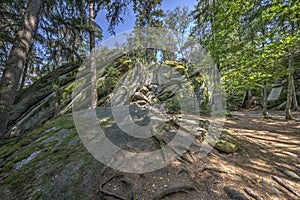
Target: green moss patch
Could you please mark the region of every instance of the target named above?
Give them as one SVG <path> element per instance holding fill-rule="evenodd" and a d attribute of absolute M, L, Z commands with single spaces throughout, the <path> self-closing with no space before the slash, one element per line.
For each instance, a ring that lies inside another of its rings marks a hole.
<path fill-rule="evenodd" d="M 240 151 L 241 149 L 240 145 L 237 144 L 232 142 L 233 141 L 227 141 L 222 139 L 218 141 L 214 147 L 216 149 L 220 152 L 229 154 L 232 153 Z"/>
<path fill-rule="evenodd" d="M 81 143 L 74 126 L 72 116 L 65 115 L 45 124 L 26 134 L 21 138 L 13 139 L 1 144 L 0 148 L 2 164 L 0 168 L 1 183 L 0 188 L 0 195 L 7 197 L 7 199 L 95 199 L 98 194 L 98 189 L 105 166 L 97 161 L 85 148 Z M 85 195 L 89 193 L 89 198 Z"/>
<path fill-rule="evenodd" d="M 205 139 L 211 146 L 220 152 L 223 153 L 229 154 L 237 152 L 241 150 L 242 150 L 242 148 L 241 146 L 234 137 L 235 136 L 231 135 L 228 131 L 223 130 L 220 136 L 217 140 L 213 140 L 213 139 L 206 136 Z"/>

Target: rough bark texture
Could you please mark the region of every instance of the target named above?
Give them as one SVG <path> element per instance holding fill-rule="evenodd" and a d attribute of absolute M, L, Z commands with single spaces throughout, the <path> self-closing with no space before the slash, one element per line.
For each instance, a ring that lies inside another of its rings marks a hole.
<path fill-rule="evenodd" d="M 293 79 L 293 86 L 292 84 L 293 90 L 293 101 L 294 109 L 295 111 L 299 111 L 299 108 L 297 100 L 297 95 L 295 87 L 295 83 Z"/>
<path fill-rule="evenodd" d="M 267 110 L 267 84 L 265 81 L 264 85 L 263 94 L 263 113 L 264 117 L 268 117 L 269 115 L 268 111 Z"/>
<path fill-rule="evenodd" d="M 289 70 L 288 85 L 287 100 L 285 112 L 286 112 L 286 119 L 293 119 L 291 111 L 293 95 L 293 83 L 294 85 L 293 81 L 294 69 L 292 62 L 292 56 L 289 56 L 288 63 L 289 61 L 288 66 L 289 64 Z"/>
<path fill-rule="evenodd" d="M 97 106 L 98 99 L 97 92 L 97 85 L 96 87 L 97 82 L 97 78 L 95 60 L 95 28 L 94 23 L 95 15 L 94 10 L 95 12 L 95 1 L 93 0 L 91 0 L 89 6 L 89 12 L 90 24 L 90 56 L 91 62 L 90 60 L 91 67 L 91 93 L 92 95 L 91 102 L 92 100 L 91 105 L 92 108 L 96 108 Z"/>
<path fill-rule="evenodd" d="M 44 0 L 29 0 L 24 16 L 24 19 L 21 25 L 14 42 L 9 56 L 7 60 L 5 69 L 2 76 L 0 84 L 0 136 L 4 136 L 9 118 L 9 113 L 11 109 L 16 96 L 16 94 L 20 80 L 30 47 L 31 42 L 33 38 L 34 33 L 37 28 L 40 15 L 43 6 Z"/>
<path fill-rule="evenodd" d="M 252 100 L 251 90 L 247 90 L 246 93 L 246 97 L 245 95 L 244 101 L 242 105 L 242 108 L 249 109 L 251 105 L 251 98 Z"/>

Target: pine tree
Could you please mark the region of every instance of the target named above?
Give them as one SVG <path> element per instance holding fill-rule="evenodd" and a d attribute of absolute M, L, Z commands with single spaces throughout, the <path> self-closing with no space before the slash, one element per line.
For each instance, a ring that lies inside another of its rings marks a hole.
<path fill-rule="evenodd" d="M 43 6 L 45 0 L 29 0 L 23 19 L 17 34 L 8 58 L 6 64 L 0 83 L 0 136 L 4 136 L 6 131 L 7 125 L 9 119 L 9 115 L 10 109 L 13 104 L 17 91 L 20 80 L 28 54 L 30 47 L 31 42 L 34 38 L 33 37 L 34 32 L 36 31 Z"/>

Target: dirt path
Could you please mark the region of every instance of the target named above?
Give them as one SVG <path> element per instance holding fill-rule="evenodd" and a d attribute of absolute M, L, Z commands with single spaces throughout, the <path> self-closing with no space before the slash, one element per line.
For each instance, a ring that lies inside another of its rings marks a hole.
<path fill-rule="evenodd" d="M 224 174 L 216 171 L 197 174 L 201 185 L 201 180 L 210 186 L 208 199 L 217 199 L 222 198 L 227 199 L 225 193 L 230 196 L 230 189 L 228 192 L 228 187 L 239 192 L 249 199 L 300 199 L 300 183 L 300 121 L 285 121 L 282 112 L 275 112 L 271 113 L 272 119 L 264 119 L 260 112 L 254 111 L 244 112 L 235 112 L 233 117 L 226 120 L 225 129 L 235 137 L 237 141 L 243 148 L 241 152 L 230 155 L 223 155 L 215 151 L 203 160 L 204 165 L 213 165 L 214 168 L 224 170 Z M 295 113 L 296 117 L 299 117 L 299 113 Z M 252 198 L 250 193 L 253 193 Z M 287 186 L 286 188 L 281 185 Z"/>
<path fill-rule="evenodd" d="M 174 163 L 168 167 L 157 171 L 140 175 L 119 173 L 109 168 L 108 167 L 103 176 L 104 184 L 100 193 L 102 199 L 119 199 L 112 194 L 119 194 L 125 199 L 143 199 L 147 200 L 152 199 L 176 200 L 185 199 L 197 200 L 204 199 L 263 199 L 267 200 L 272 199 L 300 199 L 300 121 L 285 121 L 282 112 L 275 112 L 271 113 L 273 119 L 264 119 L 258 111 L 243 111 L 241 112 L 233 112 L 234 116 L 226 120 L 224 127 L 226 131 L 235 142 L 242 146 L 242 150 L 232 154 L 223 154 L 214 149 L 205 157 L 200 160 L 198 152 L 185 155 L 185 159 Z M 299 117 L 299 113 L 295 113 L 295 117 Z"/>

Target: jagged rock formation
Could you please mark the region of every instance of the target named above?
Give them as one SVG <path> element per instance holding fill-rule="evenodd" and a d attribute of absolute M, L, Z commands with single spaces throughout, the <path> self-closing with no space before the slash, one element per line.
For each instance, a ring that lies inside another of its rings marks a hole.
<path fill-rule="evenodd" d="M 114 105 L 122 105 L 124 100 L 130 100 L 126 103 L 134 102 L 143 106 L 147 104 L 165 104 L 167 108 L 170 112 L 179 112 L 180 108 L 175 95 L 178 89 L 178 84 L 185 82 L 185 75 L 175 71 L 179 69 L 184 70 L 183 64 L 173 61 L 165 62 L 165 69 L 169 68 L 169 70 L 173 71 L 177 77 L 170 78 L 167 80 L 169 84 L 164 83 L 158 84 L 159 81 L 163 81 L 161 76 L 154 77 L 156 84 L 151 84 L 152 76 L 148 76 L 147 69 L 140 68 L 128 76 L 128 71 L 131 64 L 127 57 L 122 55 L 117 58 L 117 61 L 109 65 L 99 78 L 97 84 L 98 88 L 99 106 L 108 106 L 111 102 L 111 97 L 114 96 Z M 81 65 L 81 63 L 72 63 L 61 66 L 55 72 L 59 80 L 58 83 L 59 91 L 53 89 L 54 87 L 52 73 L 41 78 L 30 86 L 19 93 L 17 97 L 9 119 L 9 134 L 12 136 L 17 136 L 22 134 L 56 116 L 71 112 L 72 106 L 72 91 L 76 77 L 77 70 Z M 200 74 L 197 75 L 195 71 L 191 71 L 190 74 L 196 96 L 200 103 L 207 103 L 208 99 L 205 96 L 205 84 Z M 125 73 L 127 78 L 119 80 Z M 146 70 L 146 72 L 142 72 L 141 70 Z M 124 91 L 124 87 L 128 87 Z M 145 76 L 144 79 L 140 76 Z M 125 83 L 125 86 L 121 85 Z"/>
<path fill-rule="evenodd" d="M 19 93 L 15 101 L 10 115 L 9 122 L 8 126 L 10 131 L 10 135 L 17 136 L 22 134 L 36 126 L 39 125 L 57 115 L 61 112 L 65 113 L 64 109 L 71 101 L 71 90 L 72 84 L 75 79 L 75 75 L 81 63 L 71 63 L 62 66 L 55 72 L 59 78 L 59 86 L 62 94 L 65 98 L 60 102 L 58 102 L 57 97 L 57 93 L 53 89 L 53 80 L 51 74 L 46 75 L 38 80 L 30 86 Z"/>

